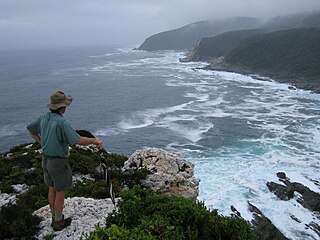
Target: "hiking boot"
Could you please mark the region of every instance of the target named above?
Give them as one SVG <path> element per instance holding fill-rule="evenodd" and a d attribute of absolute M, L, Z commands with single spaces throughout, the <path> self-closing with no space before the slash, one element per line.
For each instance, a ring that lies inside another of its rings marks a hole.
<path fill-rule="evenodd" d="M 64 216 L 63 219 L 60 221 L 55 221 L 51 224 L 54 226 L 52 226 L 54 231 L 60 231 L 65 228 L 69 226 L 71 224 L 72 220 L 70 217 L 69 217 L 65 219 L 64 220 Z"/>

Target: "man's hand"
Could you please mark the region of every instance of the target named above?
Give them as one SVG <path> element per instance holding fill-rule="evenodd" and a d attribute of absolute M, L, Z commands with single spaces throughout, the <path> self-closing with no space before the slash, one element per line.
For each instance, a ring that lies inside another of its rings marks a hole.
<path fill-rule="evenodd" d="M 101 140 L 97 138 L 96 138 L 80 137 L 80 140 L 75 144 L 84 145 L 88 145 L 93 144 L 100 150 L 103 146 L 103 144 Z"/>
<path fill-rule="evenodd" d="M 38 134 L 36 134 L 32 133 L 29 129 L 28 131 L 30 135 L 35 141 L 36 143 L 40 143 L 41 139 L 40 135 Z"/>
<path fill-rule="evenodd" d="M 103 142 L 99 139 L 96 138 L 94 142 L 94 146 L 95 144 L 96 146 L 99 150 L 103 148 Z"/>

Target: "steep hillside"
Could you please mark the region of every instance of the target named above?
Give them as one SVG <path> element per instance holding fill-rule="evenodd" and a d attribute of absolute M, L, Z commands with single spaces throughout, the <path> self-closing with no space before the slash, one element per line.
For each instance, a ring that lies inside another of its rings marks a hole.
<path fill-rule="evenodd" d="M 185 62 L 190 61 L 212 61 L 210 60 L 224 56 L 234 48 L 241 40 L 249 37 L 250 36 L 259 34 L 263 33 L 267 31 L 266 29 L 253 29 L 251 30 L 241 30 L 228 32 L 220 34 L 214 37 L 203 38 L 196 43 L 187 53 L 185 58 L 180 60 Z"/>
<path fill-rule="evenodd" d="M 256 35 L 243 40 L 231 51 L 225 56 L 225 64 L 248 71 L 276 74 L 284 74 L 312 78 L 320 78 L 320 29 L 312 28 L 306 29 L 296 29 L 280 31 Z"/>
<path fill-rule="evenodd" d="M 238 42 L 233 38 L 222 47 L 222 50 L 213 50 L 210 54 L 210 64 L 206 69 L 232 71 L 248 74 L 258 74 L 270 77 L 279 82 L 289 83 L 299 88 L 313 91 L 320 94 L 320 29 L 316 28 L 300 28 L 295 29 L 279 31 L 254 35 L 250 37 L 244 38 Z M 212 44 L 209 40 L 208 47 L 202 45 L 201 48 L 209 50 Z M 208 53 L 205 53 L 204 57 L 198 56 L 194 57 L 200 59 L 208 58 Z M 212 42 L 218 42 L 213 37 Z M 189 58 L 192 58 L 192 54 L 190 54 Z M 231 34 L 228 36 L 237 36 Z"/>
<path fill-rule="evenodd" d="M 235 30 L 255 28 L 260 24 L 260 20 L 256 18 L 242 17 L 230 19 L 215 21 L 203 21 L 190 24 L 178 29 L 173 30 L 160 33 L 153 35 L 146 39 L 142 45 L 137 49 L 150 51 L 155 50 L 184 50 L 189 48 L 196 42 L 200 39 L 204 37 L 208 37 L 217 35 L 224 32 Z"/>

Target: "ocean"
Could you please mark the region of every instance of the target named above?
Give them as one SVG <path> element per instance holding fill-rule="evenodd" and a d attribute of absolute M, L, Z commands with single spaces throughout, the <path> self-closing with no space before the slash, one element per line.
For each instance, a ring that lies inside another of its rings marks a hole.
<path fill-rule="evenodd" d="M 205 63 L 180 63 L 183 52 L 165 51 L 150 52 L 131 50 L 134 47 L 101 46 L 94 47 L 16 50 L 1 50 L 0 55 L 0 142 L 0 152 L 5 152 L 16 145 L 32 141 L 24 128 L 28 123 L 47 111 L 46 105 L 52 92 L 60 90 L 72 95 L 75 100 L 64 115 L 75 129 L 86 129 L 103 140 L 107 151 L 130 156 L 135 150 L 145 147 L 156 147 L 178 152 L 195 165 L 195 175 L 201 180 L 199 198 L 209 209 L 217 209 L 222 215 L 231 215 L 230 205 L 236 207 L 247 220 L 253 218 L 247 209 L 247 201 L 255 205 L 290 239 L 319 239 L 313 230 L 305 229 L 305 223 L 315 222 L 320 224 L 320 219 L 297 203 L 298 196 L 289 201 L 281 201 L 265 186 L 268 181 L 279 182 L 276 173 L 283 170 L 292 181 L 301 182 L 314 191 L 320 192 L 319 186 L 315 185 L 313 181 L 320 181 L 319 169 L 320 165 L 320 95 L 308 91 L 291 89 L 288 85 L 234 73 L 201 70 Z M 299 223 L 291 218 L 291 213 L 302 221 Z"/>

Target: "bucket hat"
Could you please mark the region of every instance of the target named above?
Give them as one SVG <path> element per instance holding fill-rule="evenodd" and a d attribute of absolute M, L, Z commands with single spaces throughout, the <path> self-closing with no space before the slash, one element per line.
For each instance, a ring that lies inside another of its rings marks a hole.
<path fill-rule="evenodd" d="M 60 91 L 55 91 L 50 97 L 51 102 L 48 105 L 47 103 L 47 107 L 51 110 L 56 110 L 62 107 L 66 107 L 70 105 L 73 99 L 71 95 L 66 96 L 64 92 Z"/>

